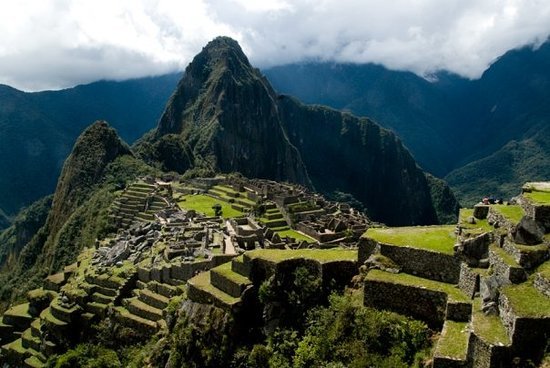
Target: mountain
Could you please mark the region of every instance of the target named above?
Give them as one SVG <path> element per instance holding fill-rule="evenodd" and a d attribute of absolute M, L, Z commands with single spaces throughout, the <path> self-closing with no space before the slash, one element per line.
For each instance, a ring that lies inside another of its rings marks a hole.
<path fill-rule="evenodd" d="M 19 221 L 23 224 L 18 227 L 18 220 L 0 235 L 0 255 L 1 283 L 0 294 L 4 300 L 9 299 L 8 295 L 19 296 L 18 290 L 29 290 L 32 286 L 41 282 L 43 277 L 74 261 L 76 256 L 83 248 L 93 247 L 98 236 L 112 230 L 112 224 L 108 219 L 108 209 L 114 198 L 114 193 L 117 187 L 124 184 L 127 177 L 133 180 L 139 174 L 150 174 L 156 172 L 135 159 L 127 144 L 121 140 L 115 130 L 103 121 L 98 121 L 86 129 L 78 138 L 71 153 L 63 166 L 53 198 L 37 202 L 21 215 L 25 218 L 25 213 L 30 213 L 35 220 L 31 222 L 27 219 Z M 26 229 L 27 233 L 22 240 L 17 239 L 17 229 Z M 43 216 L 52 203 L 45 220 Z"/>
<path fill-rule="evenodd" d="M 0 173 L 0 193 L 9 193 L 0 197 L 0 214 L 2 210 L 7 216 L 13 216 L 21 208 L 54 191 L 58 175 L 75 139 L 90 122 L 101 119 L 109 120 L 119 131 L 124 140 L 132 142 L 154 126 L 179 77 L 176 73 L 160 77 L 146 78 L 119 82 L 103 81 L 59 91 L 51 91 L 32 93 L 26 93 L 0 84 Z"/>
<path fill-rule="evenodd" d="M 435 75 L 428 81 L 408 72 L 391 71 L 381 66 L 369 64 L 363 65 L 319 63 L 296 64 L 276 67 L 263 71 L 279 92 L 293 95 L 309 103 L 322 103 L 357 114 L 370 116 L 385 127 L 396 132 L 424 169 L 440 177 L 445 177 L 465 204 L 471 204 L 484 195 L 492 194 L 505 197 L 515 195 L 514 190 L 525 181 L 522 173 L 532 162 L 547 162 L 550 152 L 543 142 L 549 137 L 547 128 L 550 117 L 550 42 L 536 49 L 528 47 L 510 51 L 495 61 L 479 80 L 469 80 L 444 72 Z M 538 163 L 530 169 L 531 180 L 547 179 L 550 173 L 545 163 Z M 502 156 L 514 157 L 514 165 L 508 165 Z M 497 164 L 494 155 L 501 157 Z M 522 147 L 519 154 L 517 144 Z"/>
<path fill-rule="evenodd" d="M 321 106 L 307 106 L 292 98 L 277 95 L 271 86 L 258 70 L 253 68 L 237 43 L 232 39 L 221 37 L 209 43 L 193 60 L 168 103 L 157 128 L 138 143 L 137 150 L 151 162 L 158 162 L 163 169 L 184 172 L 189 169 L 196 172 L 239 172 L 246 176 L 290 181 L 313 187 L 327 195 L 336 191 L 348 193 L 364 204 L 373 219 L 390 224 L 425 224 L 438 222 L 437 211 L 431 198 L 430 183 L 424 173 L 394 134 L 366 118 L 361 118 Z M 458 208 L 456 203 L 451 213 L 455 214 Z"/>

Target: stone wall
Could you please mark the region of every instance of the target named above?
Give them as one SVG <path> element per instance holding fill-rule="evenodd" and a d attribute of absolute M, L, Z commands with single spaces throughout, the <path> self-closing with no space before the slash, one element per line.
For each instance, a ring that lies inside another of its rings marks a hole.
<path fill-rule="evenodd" d="M 198 273 L 209 270 L 222 264 L 230 261 L 236 255 L 214 255 L 211 259 L 191 262 L 181 262 L 178 264 L 174 263 L 169 266 L 155 267 L 149 269 L 145 267 L 138 267 L 138 279 L 143 282 L 154 281 L 171 284 L 182 284 L 184 283 Z"/>
<path fill-rule="evenodd" d="M 503 260 L 497 253 L 493 248 L 489 252 L 489 261 L 493 269 L 494 273 L 499 279 L 499 284 L 502 285 L 509 283 L 518 283 L 522 282 L 526 280 L 527 276 L 523 268 L 522 268 L 517 265 L 510 265 Z"/>
<path fill-rule="evenodd" d="M 402 271 L 406 273 L 442 282 L 456 284 L 459 282 L 460 274 L 460 261 L 452 255 L 420 249 L 402 246 L 397 246 L 381 243 L 379 243 L 381 254 L 391 259 L 402 267 Z"/>
<path fill-rule="evenodd" d="M 472 367 L 479 368 L 500 368 L 505 367 L 509 364 L 511 360 L 509 347 L 505 346 L 497 346 L 489 344 L 476 335 L 474 330 L 474 332 L 470 334 L 469 347 L 468 355 L 471 362 Z"/>
<path fill-rule="evenodd" d="M 499 297 L 499 306 L 500 316 L 510 338 L 513 343 L 512 350 L 512 356 L 515 356 L 538 360 L 543 357 L 546 346 L 547 340 L 550 335 L 550 318 L 528 318 L 518 317 L 514 312 L 511 306 L 510 302 L 505 294 L 501 293 Z"/>
<path fill-rule="evenodd" d="M 451 320 L 461 322 L 466 322 L 470 320 L 472 312 L 472 304 L 467 302 L 461 302 L 450 300 L 448 300 L 445 315 L 445 320 Z"/>
<path fill-rule="evenodd" d="M 526 251 L 521 251 L 513 242 L 509 240 L 509 237 L 505 237 L 502 247 L 508 253 L 513 256 L 517 263 L 521 266 L 527 269 L 531 269 L 539 265 L 545 261 L 549 259 L 550 253 L 548 247 L 542 247 L 538 246 Z M 523 246 L 527 248 L 530 246 Z"/>
<path fill-rule="evenodd" d="M 460 270 L 459 287 L 468 297 L 473 298 L 476 292 L 479 291 L 479 274 L 471 268 L 464 262 L 462 262 Z"/>
<path fill-rule="evenodd" d="M 550 297 L 550 279 L 546 277 L 544 277 L 541 273 L 537 273 L 535 276 L 534 283 L 534 287 L 540 292 L 548 297 Z"/>
<path fill-rule="evenodd" d="M 337 261 L 321 264 L 323 285 L 323 290 L 327 293 L 336 290 L 344 290 L 345 286 L 348 286 L 353 277 L 358 274 L 358 265 L 356 261 Z"/>
<path fill-rule="evenodd" d="M 368 238 L 360 238 L 358 245 L 358 264 L 363 265 L 366 260 L 373 254 L 379 251 L 379 246 L 377 242 L 372 239 Z"/>
<path fill-rule="evenodd" d="M 391 311 L 406 315 L 425 321 L 432 328 L 441 329 L 445 319 L 447 304 L 447 295 L 443 292 L 426 289 L 424 288 L 366 279 L 364 290 L 364 305 L 378 309 Z"/>

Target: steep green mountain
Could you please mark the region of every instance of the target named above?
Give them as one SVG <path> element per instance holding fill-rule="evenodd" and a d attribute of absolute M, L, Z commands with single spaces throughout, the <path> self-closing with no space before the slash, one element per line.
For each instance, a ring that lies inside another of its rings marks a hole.
<path fill-rule="evenodd" d="M 0 278 L 1 284 L 0 295 L 3 301 L 18 297 L 20 292 L 28 290 L 41 281 L 43 277 L 74 261 L 79 252 L 84 248 L 93 246 L 96 238 L 111 229 L 112 224 L 108 221 L 107 212 L 117 186 L 124 185 L 126 180 L 134 180 L 137 175 L 156 173 L 154 169 L 148 167 L 134 158 L 128 147 L 118 136 L 115 130 L 103 121 L 98 121 L 85 130 L 77 140 L 71 153 L 64 164 L 45 224 L 40 227 L 41 217 L 31 214 L 44 212 L 37 209 L 46 206 L 47 202 L 39 203 L 20 215 L 26 218 L 29 214 L 40 219 L 33 221 L 38 225 L 31 229 L 27 226 L 28 221 L 23 221 L 24 229 L 30 229 L 24 241 L 10 240 L 14 231 L 18 231 L 17 222 L 0 236 L 0 255 L 7 255 L 2 260 Z"/>
<path fill-rule="evenodd" d="M 548 160 L 547 151 L 544 144 L 540 147 L 530 142 L 541 142 L 548 138 L 548 121 L 550 117 L 550 42 L 537 49 L 528 47 L 510 51 L 494 62 L 479 80 L 470 81 L 445 72 L 435 75 L 431 82 L 409 73 L 390 71 L 378 65 L 362 65 L 315 63 L 282 66 L 263 71 L 278 91 L 291 94 L 309 103 L 322 103 L 360 115 L 370 116 L 385 127 L 395 131 L 424 169 L 440 177 L 445 176 L 451 186 L 456 189 L 460 200 L 469 205 L 483 196 L 493 193 L 508 197 L 515 194 L 514 189 L 521 185 L 525 178 L 522 172 L 533 162 Z M 494 160 L 494 156 L 512 155 L 517 162 L 513 165 L 502 165 L 503 161 L 494 165 L 486 165 Z M 548 171 L 542 163 L 531 167 L 531 177 L 548 178 Z M 476 174 L 465 179 L 464 171 L 471 173 L 474 166 Z M 514 147 L 518 142 L 522 147 L 520 155 Z"/>
<path fill-rule="evenodd" d="M 421 166 L 437 175 L 443 175 L 453 168 L 453 162 L 459 142 L 449 137 L 448 129 L 454 125 L 456 115 L 451 97 L 444 91 L 439 90 L 431 83 L 409 72 L 390 71 L 382 66 L 370 64 L 357 65 L 351 64 L 310 63 L 279 66 L 263 71 L 277 91 L 295 96 L 307 103 L 321 104 L 348 111 L 359 116 L 368 116 L 385 127 L 395 132 L 402 138 L 405 145 L 410 149 Z"/>
<path fill-rule="evenodd" d="M 287 138 L 275 101 L 277 97 L 271 87 L 258 71 L 252 68 L 236 41 L 228 38 L 218 38 L 206 46 L 187 68 L 184 76 L 168 103 L 156 129 L 154 148 L 157 158 L 164 163 L 165 169 L 184 171 L 172 163 L 171 159 L 162 154 L 168 141 L 162 137 L 175 135 L 189 153 L 189 162 L 183 168 L 195 167 L 210 170 L 214 172 L 220 170 L 224 172 L 237 171 L 248 177 L 267 177 L 278 180 L 287 180 L 307 185 L 311 184 L 299 153 Z"/>
<path fill-rule="evenodd" d="M 34 93 L 25 93 L 6 86 L 0 86 L 0 173 L 0 193 L 8 193 L 0 197 L 0 210 L 11 216 L 15 215 L 20 208 L 54 191 L 58 175 L 75 139 L 90 122 L 101 119 L 108 120 L 117 128 L 124 139 L 131 142 L 153 127 L 180 75 L 172 74 L 160 77 L 139 79 L 121 82 L 111 82 L 103 81 L 59 91 L 50 91 Z"/>
<path fill-rule="evenodd" d="M 325 193 L 337 191 L 351 194 L 365 205 L 370 216 L 376 220 L 390 224 L 424 224 L 438 222 L 437 210 L 431 197 L 430 185 L 425 175 L 395 135 L 367 119 L 362 119 L 321 106 L 306 106 L 293 99 L 277 95 L 259 71 L 251 66 L 237 43 L 229 38 L 217 38 L 206 46 L 193 60 L 170 100 L 156 130 L 138 144 L 138 150 L 151 161 L 159 162 L 164 169 L 185 172 L 188 168 L 200 172 L 240 172 L 246 176 L 290 181 L 310 185 Z M 448 213 L 452 216 L 458 208 L 455 201 L 455 208 Z"/>

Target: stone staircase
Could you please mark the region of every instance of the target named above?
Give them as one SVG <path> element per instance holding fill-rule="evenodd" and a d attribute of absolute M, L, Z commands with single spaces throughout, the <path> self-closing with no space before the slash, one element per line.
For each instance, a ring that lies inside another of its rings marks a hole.
<path fill-rule="evenodd" d="M 274 202 L 269 202 L 265 204 L 266 212 L 260 220 L 260 222 L 269 228 L 275 231 L 284 231 L 290 229 L 288 222 L 285 218 L 283 214 Z"/>
<path fill-rule="evenodd" d="M 165 311 L 169 304 L 171 299 L 183 293 L 183 288 L 154 281 L 145 282 L 137 281 L 137 288 L 133 290 L 133 297 L 122 299 L 122 306 L 118 306 L 114 308 L 115 313 L 114 315 L 116 320 L 123 325 L 148 334 L 153 334 L 166 326 L 165 317 Z"/>
<path fill-rule="evenodd" d="M 244 189 L 238 190 L 228 185 L 215 185 L 207 191 L 208 194 L 215 198 L 222 200 L 222 201 L 230 203 L 232 208 L 241 212 L 245 213 L 250 212 L 255 204 L 255 202 L 247 197 L 247 193 Z"/>

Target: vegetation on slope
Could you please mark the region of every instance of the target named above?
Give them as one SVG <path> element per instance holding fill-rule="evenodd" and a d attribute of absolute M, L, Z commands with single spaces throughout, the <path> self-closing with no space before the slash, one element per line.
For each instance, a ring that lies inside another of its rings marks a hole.
<path fill-rule="evenodd" d="M 110 231 L 116 231 L 108 219 L 108 209 L 116 195 L 117 189 L 141 175 L 150 174 L 154 175 L 158 172 L 132 156 L 126 145 L 120 141 L 115 131 L 102 121 L 93 125 L 79 138 L 71 155 L 67 160 L 54 197 L 52 207 L 45 224 L 22 248 L 14 267 L 0 273 L 0 300 L 5 301 L 13 300 L 22 296 L 28 290 L 37 287 L 46 275 L 57 271 L 67 264 L 72 263 L 82 248 L 94 246 L 96 238 L 100 238 Z"/>

